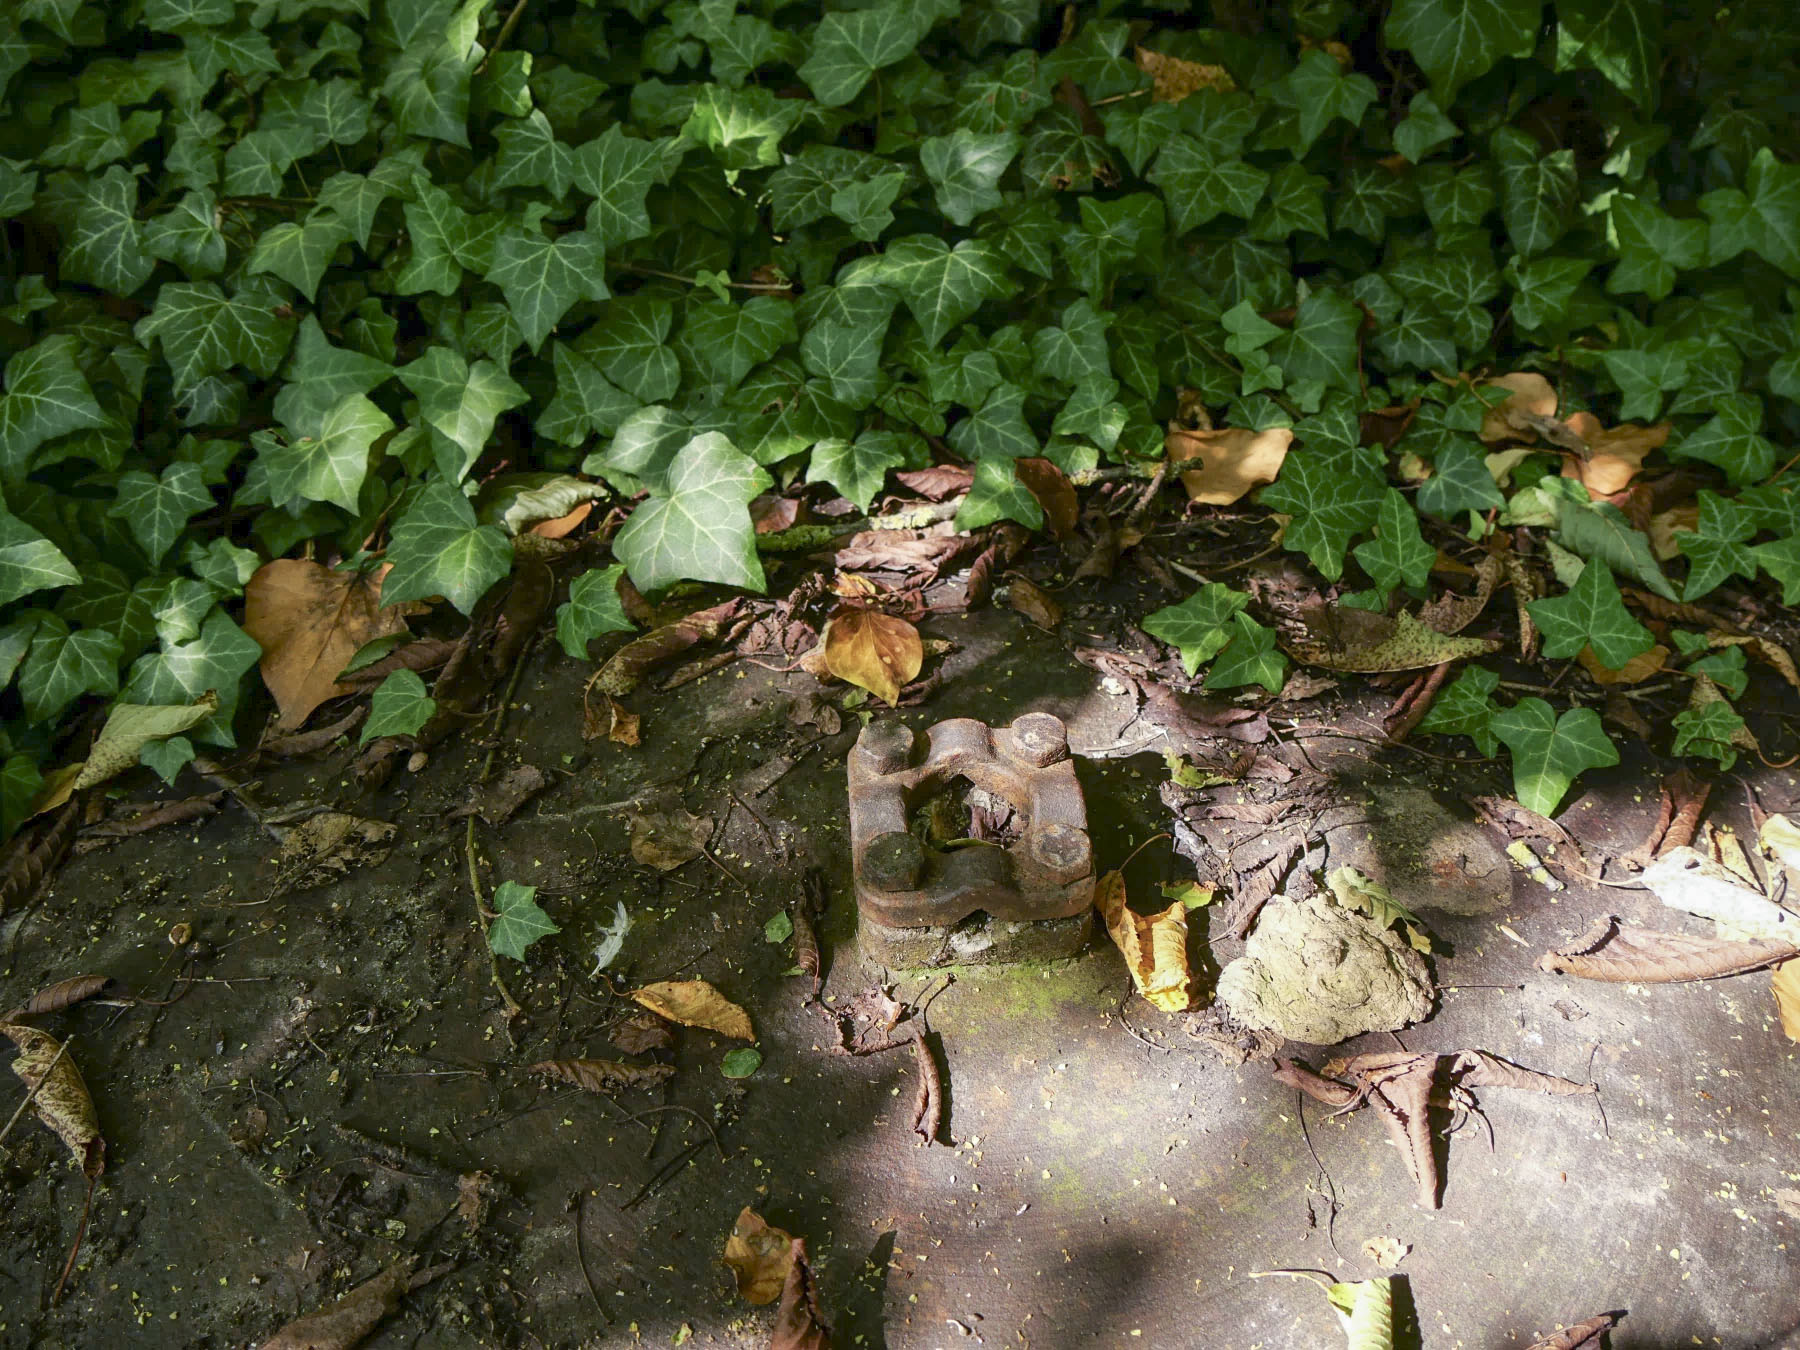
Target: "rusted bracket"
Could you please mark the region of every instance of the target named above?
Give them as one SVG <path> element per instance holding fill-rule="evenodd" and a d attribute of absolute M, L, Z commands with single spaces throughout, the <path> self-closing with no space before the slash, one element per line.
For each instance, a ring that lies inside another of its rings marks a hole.
<path fill-rule="evenodd" d="M 912 729 L 894 720 L 869 723 L 849 756 L 848 775 L 855 892 L 861 916 L 887 928 L 947 927 L 982 910 L 994 919 L 1016 922 L 1064 919 L 1083 914 L 1093 905 L 1093 856 L 1083 794 L 1069 755 L 1065 725 L 1054 714 L 1034 713 L 1019 717 L 1010 727 L 997 729 L 971 718 L 950 719 L 928 729 L 922 749 Z M 1024 828 L 1012 847 L 971 847 L 942 852 L 928 848 L 907 828 L 913 811 L 959 776 L 1013 806 Z"/>

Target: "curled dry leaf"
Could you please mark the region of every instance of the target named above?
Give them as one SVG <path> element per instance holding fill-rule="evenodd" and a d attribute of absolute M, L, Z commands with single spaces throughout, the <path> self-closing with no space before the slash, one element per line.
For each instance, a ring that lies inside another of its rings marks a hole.
<path fill-rule="evenodd" d="M 261 1350 L 350 1350 L 369 1335 L 380 1322 L 398 1309 L 401 1298 L 408 1290 L 412 1258 L 406 1258 L 345 1293 L 330 1308 L 298 1318 L 284 1326 L 262 1344 Z"/>
<path fill-rule="evenodd" d="M 1025 577 L 1015 577 L 1009 582 L 1008 605 L 1038 626 L 1052 631 L 1063 618 L 1062 608 L 1048 592 Z"/>
<path fill-rule="evenodd" d="M 1044 512 L 1046 524 L 1055 539 L 1065 539 L 1073 535 L 1079 516 L 1079 503 L 1073 486 L 1064 472 L 1052 461 L 1039 457 L 1024 457 L 1014 461 L 1014 476 L 1035 498 Z"/>
<path fill-rule="evenodd" d="M 424 611 L 423 605 L 382 606 L 380 596 L 389 563 L 363 572 L 339 571 L 302 559 L 279 559 L 263 565 L 246 584 L 244 629 L 263 649 L 260 672 L 280 711 L 279 730 L 290 731 L 300 726 L 318 705 L 349 690 L 337 679 L 358 649 L 375 638 L 406 632 L 405 615 Z"/>
<path fill-rule="evenodd" d="M 528 1072 L 555 1079 L 589 1092 L 609 1095 L 626 1088 L 657 1086 L 675 1073 L 673 1065 L 657 1064 L 641 1064 L 590 1058 L 546 1060 L 526 1066 Z"/>
<path fill-rule="evenodd" d="M 391 823 L 330 811 L 319 813 L 287 831 L 275 858 L 278 867 L 277 890 L 284 892 L 325 884 L 346 874 L 353 867 L 378 864 L 390 853 L 397 826 Z"/>
<path fill-rule="evenodd" d="M 1141 915 L 1128 908 L 1123 874 L 1115 871 L 1102 876 L 1096 885 L 1095 903 L 1110 937 L 1124 956 L 1134 984 L 1146 1000 L 1165 1012 L 1186 1011 L 1190 1006 L 1186 908 L 1179 899 L 1155 915 Z"/>
<path fill-rule="evenodd" d="M 871 609 L 840 607 L 827 623 L 820 642 L 826 669 L 834 676 L 862 688 L 896 707 L 903 687 L 917 677 L 923 663 L 923 646 L 917 630 L 906 620 Z"/>
<path fill-rule="evenodd" d="M 1657 643 L 1648 650 L 1633 657 L 1617 670 L 1603 664 L 1590 646 L 1584 646 L 1578 654 L 1578 661 L 1596 683 L 1605 686 L 1638 684 L 1658 673 L 1664 668 L 1670 654 L 1669 648 Z"/>
<path fill-rule="evenodd" d="M 63 1141 L 90 1181 L 104 1173 L 105 1149 L 92 1099 L 77 1068 L 60 1041 L 33 1027 L 11 1022 L 0 1022 L 0 1034 L 10 1039 L 19 1050 L 11 1069 L 35 1095 L 31 1105 L 40 1120 Z"/>
<path fill-rule="evenodd" d="M 1737 940 L 1653 931 L 1621 925 L 1614 917 L 1597 923 L 1570 948 L 1546 952 L 1537 963 L 1539 970 L 1598 981 L 1644 983 L 1685 982 L 1737 975 L 1800 955 L 1800 948 L 1788 944 Z"/>
<path fill-rule="evenodd" d="M 724 1245 L 723 1263 L 733 1271 L 739 1296 L 754 1305 L 761 1306 L 776 1302 L 785 1286 L 794 1261 L 794 1240 L 791 1234 L 770 1225 L 746 1205 L 741 1211 Z"/>
<path fill-rule="evenodd" d="M 1504 563 L 1500 557 L 1490 554 L 1483 556 L 1475 568 L 1476 588 L 1473 594 L 1465 595 L 1447 590 L 1436 599 L 1423 605 L 1418 614 L 1419 621 L 1435 631 L 1447 635 L 1459 633 L 1482 613 L 1504 574 Z"/>
<path fill-rule="evenodd" d="M 1183 484 L 1193 502 L 1230 506 L 1256 487 L 1276 480 L 1294 438 L 1291 428 L 1274 428 L 1258 431 L 1240 428 L 1194 431 L 1171 424 L 1165 438 L 1166 455 L 1173 466 L 1194 465 L 1181 471 Z"/>
<path fill-rule="evenodd" d="M 192 704 L 162 705 L 115 704 L 110 710 L 106 721 L 71 789 L 77 791 L 98 785 L 138 764 L 140 752 L 149 743 L 178 735 L 199 725 L 218 712 L 219 700 L 217 692 L 209 690 Z"/>
<path fill-rule="evenodd" d="M 1571 416 L 1565 424 L 1586 450 L 1566 457 L 1562 472 L 1564 477 L 1579 479 L 1593 498 L 1608 497 L 1625 490 L 1641 470 L 1645 456 L 1666 444 L 1672 424 L 1660 423 L 1650 427 L 1628 424 L 1608 429 L 1591 413 L 1583 411 Z"/>
<path fill-rule="evenodd" d="M 726 999 L 705 980 L 658 982 L 633 991 L 630 998 L 657 1015 L 678 1024 L 711 1030 L 726 1036 L 746 1041 L 756 1040 L 749 1016 L 742 1008 Z"/>
<path fill-rule="evenodd" d="M 781 1294 L 768 1350 L 830 1350 L 830 1337 L 819 1304 L 811 1268 L 806 1258 L 804 1241 L 796 1238 L 791 1243 L 792 1261 Z"/>
<path fill-rule="evenodd" d="M 1580 1322 L 1533 1343 L 1527 1350 L 1602 1350 L 1606 1334 L 1624 1318 L 1625 1312 L 1607 1312 Z"/>
<path fill-rule="evenodd" d="M 477 814 L 490 826 L 499 826 L 512 817 L 525 803 L 545 789 L 549 782 L 542 770 L 532 764 L 520 764 L 495 781 L 482 786 L 473 792 L 469 803 L 450 812 L 448 818 L 458 819 Z"/>
<path fill-rule="evenodd" d="M 720 638 L 743 611 L 743 600 L 735 599 L 707 609 L 693 612 L 674 622 L 661 626 L 630 642 L 613 654 L 593 677 L 593 687 L 606 694 L 619 697 L 629 694 L 651 671 L 679 656 L 697 643 Z"/>
<path fill-rule="evenodd" d="M 36 1016 L 61 1011 L 89 999 L 115 993 L 120 989 L 113 977 L 98 975 L 79 975 L 59 981 L 37 992 L 20 1007 L 6 1014 L 0 1020 L 14 1021 L 22 1017 Z"/>
<path fill-rule="evenodd" d="M 942 1127 L 943 1085 L 939 1068 L 922 1026 L 915 1029 L 911 1039 L 918 1078 L 912 1112 L 911 1129 L 927 1147 L 936 1141 Z"/>
<path fill-rule="evenodd" d="M 629 815 L 630 849 L 633 860 L 660 871 L 672 871 L 701 856 L 712 833 L 713 823 L 708 818 L 690 813 L 677 805 L 661 811 L 631 811 Z"/>
<path fill-rule="evenodd" d="M 969 492 L 974 476 L 969 469 L 954 465 L 936 465 L 920 470 L 897 471 L 894 476 L 897 481 L 932 502 L 939 502 Z"/>
<path fill-rule="evenodd" d="M 623 1053 L 636 1054 L 673 1048 L 676 1036 L 669 1024 L 653 1014 L 645 1012 L 628 1019 L 609 1033 L 609 1038 Z"/>
<path fill-rule="evenodd" d="M 1740 646 L 1751 656 L 1768 665 L 1793 687 L 1800 690 L 1800 674 L 1793 657 L 1784 647 L 1765 637 L 1739 635 L 1713 630 L 1706 633 L 1709 648 Z"/>
<path fill-rule="evenodd" d="M 526 532 L 530 535 L 547 540 L 560 540 L 570 534 L 583 523 L 593 510 L 594 501 L 582 501 L 566 514 L 550 519 L 540 520 L 529 526 Z"/>
<path fill-rule="evenodd" d="M 1364 1242 L 1362 1249 L 1365 1256 L 1383 1269 L 1395 1270 L 1412 1250 L 1411 1246 L 1392 1236 L 1382 1235 L 1371 1237 Z"/>
<path fill-rule="evenodd" d="M 1516 372 L 1482 382 L 1482 388 L 1508 390 L 1504 400 L 1486 410 L 1479 436 L 1484 443 L 1492 445 L 1512 440 L 1535 440 L 1537 435 L 1530 418 L 1553 418 L 1557 408 L 1557 393 L 1544 376 L 1533 372 Z"/>

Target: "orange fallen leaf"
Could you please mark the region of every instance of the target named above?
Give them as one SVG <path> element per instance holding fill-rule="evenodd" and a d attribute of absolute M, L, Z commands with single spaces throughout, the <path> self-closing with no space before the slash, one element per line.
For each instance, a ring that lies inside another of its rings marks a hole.
<path fill-rule="evenodd" d="M 1789 960 L 1774 969 L 1771 978 L 1771 986 L 1776 1002 L 1784 1034 L 1792 1041 L 1800 1042 L 1800 960 Z"/>
<path fill-rule="evenodd" d="M 1014 577 L 1009 584 L 1008 600 L 1009 606 L 1040 627 L 1050 631 L 1055 628 L 1063 616 L 1062 607 L 1043 589 L 1024 577 Z"/>
<path fill-rule="evenodd" d="M 861 574 L 840 571 L 835 574 L 832 587 L 833 593 L 845 598 L 864 598 L 876 596 L 880 592 L 873 580 Z"/>
<path fill-rule="evenodd" d="M 1079 505 L 1074 488 L 1062 470 L 1050 460 L 1039 457 L 1025 457 L 1014 461 L 1014 476 L 1033 496 L 1043 510 L 1047 525 L 1055 539 L 1066 539 L 1074 533 L 1079 514 Z"/>
<path fill-rule="evenodd" d="M 1255 487 L 1276 480 L 1294 437 L 1289 428 L 1271 428 L 1260 432 L 1238 427 L 1198 432 L 1171 426 L 1164 440 L 1168 460 L 1177 466 L 1198 461 L 1199 467 L 1184 470 L 1180 475 L 1192 501 L 1214 505 L 1229 505 L 1238 501 Z"/>
<path fill-rule="evenodd" d="M 547 539 L 561 539 L 574 531 L 592 512 L 594 503 L 590 500 L 579 503 L 573 510 L 563 516 L 534 523 L 528 529 L 528 534 Z"/>
<path fill-rule="evenodd" d="M 835 677 L 867 690 L 892 705 L 897 705 L 901 689 L 918 676 L 923 663 L 923 646 L 916 628 L 906 620 L 871 609 L 840 607 L 827 623 L 820 640 L 825 668 Z"/>
<path fill-rule="evenodd" d="M 1592 413 L 1581 411 L 1566 419 L 1565 424 L 1587 447 L 1587 455 L 1565 455 L 1563 477 L 1578 478 L 1594 497 L 1608 497 L 1624 490 L 1641 470 L 1645 456 L 1665 444 L 1671 428 L 1667 422 L 1646 427 L 1628 423 L 1611 429 L 1604 428 Z"/>
<path fill-rule="evenodd" d="M 262 566 L 246 585 L 244 629 L 262 647 L 261 674 L 280 711 L 279 730 L 296 730 L 321 703 L 351 690 L 337 679 L 356 651 L 374 638 L 407 632 L 405 615 L 424 611 L 421 605 L 382 606 L 379 599 L 389 563 L 364 572 L 340 571 L 300 559 L 278 559 Z"/>
<path fill-rule="evenodd" d="M 786 1232 L 770 1225 L 747 1206 L 742 1209 L 725 1244 L 722 1261 L 734 1274 L 739 1296 L 756 1307 L 771 1304 L 779 1298 L 793 1263 L 793 1237 Z"/>
<path fill-rule="evenodd" d="M 1153 100 L 1160 102 L 1178 102 L 1202 88 L 1212 88 L 1228 94 L 1238 87 L 1224 66 L 1204 64 L 1167 56 L 1139 47 L 1135 51 L 1136 65 L 1153 78 Z"/>
<path fill-rule="evenodd" d="M 1605 666 L 1594 652 L 1591 646 L 1584 646 L 1578 654 L 1578 661 L 1596 683 L 1606 686 L 1630 685 L 1640 683 L 1663 669 L 1671 652 L 1666 646 L 1658 644 L 1627 661 L 1625 665 L 1615 670 Z"/>
<path fill-rule="evenodd" d="M 1103 875 L 1096 884 L 1095 903 L 1111 938 L 1123 954 L 1135 986 L 1147 1001 L 1165 1012 L 1182 1012 L 1191 1006 L 1186 946 L 1187 932 L 1186 905 L 1179 898 L 1161 912 L 1143 916 L 1129 909 L 1122 872 L 1115 871 Z"/>
<path fill-rule="evenodd" d="M 1546 378 L 1534 372 L 1515 372 L 1481 382 L 1482 387 L 1508 389 L 1508 397 L 1485 412 L 1479 435 L 1484 443 L 1491 445 L 1510 440 L 1535 439 L 1535 434 L 1526 419 L 1531 416 L 1551 418 L 1557 409 L 1557 394 Z"/>
<path fill-rule="evenodd" d="M 749 1016 L 742 1008 L 726 999 L 705 980 L 657 982 L 634 991 L 629 996 L 637 1003 L 669 1021 L 713 1031 L 748 1042 L 756 1039 Z"/>

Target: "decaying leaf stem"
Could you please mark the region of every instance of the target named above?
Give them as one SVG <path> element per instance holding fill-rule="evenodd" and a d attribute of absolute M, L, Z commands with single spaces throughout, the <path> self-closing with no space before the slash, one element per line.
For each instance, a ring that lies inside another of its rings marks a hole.
<path fill-rule="evenodd" d="M 512 995 L 499 969 L 498 958 L 489 941 L 491 911 L 480 880 L 475 831 L 475 816 L 470 814 L 465 823 L 464 850 L 472 895 L 483 945 L 487 951 L 491 980 L 501 997 L 508 1015 L 509 1036 L 511 1020 L 525 1016 L 525 1010 Z M 476 781 L 478 786 L 488 782 L 497 758 L 499 745 L 498 737 L 527 659 L 535 641 L 535 633 L 522 643 L 493 719 L 490 745 Z"/>

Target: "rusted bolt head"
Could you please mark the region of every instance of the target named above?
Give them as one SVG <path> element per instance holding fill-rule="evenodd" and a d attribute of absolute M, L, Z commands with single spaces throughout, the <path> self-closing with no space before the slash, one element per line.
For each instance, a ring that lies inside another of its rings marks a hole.
<path fill-rule="evenodd" d="M 890 892 L 909 890 L 917 886 L 925 861 L 923 845 L 906 831 L 894 831 L 878 835 L 864 849 L 861 864 L 863 879 L 877 889 Z"/>
<path fill-rule="evenodd" d="M 1066 729 L 1060 718 L 1048 713 L 1032 713 L 1019 717 L 1012 725 L 1012 733 L 1018 754 L 1029 763 L 1037 767 L 1045 767 L 1066 758 L 1068 751 Z"/>
<path fill-rule="evenodd" d="M 1068 824 L 1052 823 L 1043 826 L 1032 835 L 1031 851 L 1035 860 L 1057 877 L 1059 883 L 1066 884 L 1086 875 L 1092 868 L 1091 843 L 1086 832 Z"/>
<path fill-rule="evenodd" d="M 908 767 L 914 747 L 915 737 L 911 728 L 893 719 L 870 722 L 859 736 L 856 749 L 868 766 L 876 772 L 884 774 L 896 772 Z"/>

